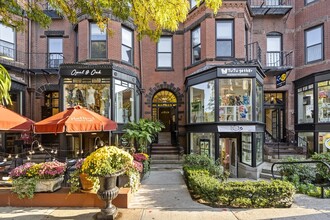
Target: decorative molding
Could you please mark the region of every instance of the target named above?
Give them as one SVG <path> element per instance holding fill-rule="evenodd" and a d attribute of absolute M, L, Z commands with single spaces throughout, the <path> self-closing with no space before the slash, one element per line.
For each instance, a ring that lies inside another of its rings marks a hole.
<path fill-rule="evenodd" d="M 167 84 L 169 83 L 165 82 L 162 82 L 164 83 L 157 83 L 153 88 L 149 88 L 149 94 L 148 92 L 145 96 L 146 101 L 145 104 L 149 106 L 147 107 L 151 107 L 152 101 L 153 98 L 155 94 L 162 90 L 167 90 L 171 92 L 176 95 L 178 107 L 180 107 L 183 103 L 184 105 L 184 96 L 179 87 L 175 87 L 174 83 Z"/>

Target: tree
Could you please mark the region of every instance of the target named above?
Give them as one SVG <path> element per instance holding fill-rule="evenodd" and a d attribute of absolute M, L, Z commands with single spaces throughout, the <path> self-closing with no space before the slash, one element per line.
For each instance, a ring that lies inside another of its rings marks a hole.
<path fill-rule="evenodd" d="M 122 20 L 132 20 L 136 26 L 136 30 L 140 37 L 147 36 L 156 41 L 164 30 L 174 31 L 178 29 L 178 24 L 186 19 L 189 9 L 189 0 L 47 0 L 25 0 L 21 1 L 11 0 L 0 0 L 0 21 L 5 24 L 15 26 L 18 30 L 22 30 L 25 26 L 23 18 L 28 18 L 40 24 L 43 28 L 47 28 L 51 22 L 51 18 L 44 13 L 42 6 L 46 3 L 59 14 L 67 18 L 72 23 L 77 23 L 79 17 L 83 14 L 87 15 L 96 22 L 101 29 L 105 30 L 110 19 L 110 13 Z M 195 0 L 198 7 L 202 2 L 216 14 L 222 3 L 222 0 Z"/>
<path fill-rule="evenodd" d="M 9 91 L 11 87 L 11 78 L 7 70 L 0 64 L 0 104 L 4 105 L 7 104 L 12 104 L 10 97 Z"/>

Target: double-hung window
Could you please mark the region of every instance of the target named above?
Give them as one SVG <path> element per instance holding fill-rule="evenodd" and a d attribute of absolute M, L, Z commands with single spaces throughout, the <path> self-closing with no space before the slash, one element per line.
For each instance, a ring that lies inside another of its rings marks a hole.
<path fill-rule="evenodd" d="M 218 20 L 216 24 L 216 56 L 219 57 L 233 57 L 233 44 L 234 46 L 233 37 L 233 20 Z"/>
<path fill-rule="evenodd" d="M 267 35 L 267 47 L 266 62 L 266 66 L 271 67 L 277 67 L 282 66 L 282 51 L 281 53 L 282 47 L 282 36 L 281 34 L 276 32 L 273 32 Z"/>
<path fill-rule="evenodd" d="M 126 62 L 130 64 L 133 64 L 133 32 L 130 30 L 123 27 L 122 30 L 122 47 L 121 51 L 122 55 L 122 61 Z"/>
<path fill-rule="evenodd" d="M 90 26 L 90 57 L 93 58 L 106 58 L 106 31 L 104 31 L 102 32 L 96 23 L 91 23 Z"/>
<path fill-rule="evenodd" d="M 172 38 L 173 37 L 169 36 L 164 37 L 164 36 L 160 38 L 158 43 L 157 46 L 157 68 L 164 69 L 172 68 Z"/>
<path fill-rule="evenodd" d="M 60 64 L 64 63 L 63 62 L 63 38 L 48 38 L 48 68 L 58 68 Z"/>
<path fill-rule="evenodd" d="M 0 24 L 0 57 L 5 57 L 11 59 L 15 59 L 15 33 L 13 28 L 11 27 L 6 26 L 1 23 Z"/>
<path fill-rule="evenodd" d="M 191 33 L 192 45 L 192 64 L 196 62 L 201 60 L 201 42 L 200 31 L 200 27 L 196 27 Z"/>
<path fill-rule="evenodd" d="M 316 1 L 318 0 L 305 0 L 305 5 L 307 5 Z"/>
<path fill-rule="evenodd" d="M 316 61 L 323 60 L 323 25 L 315 27 L 314 27 L 305 31 L 305 57 L 306 63 L 308 63 Z"/>
<path fill-rule="evenodd" d="M 190 0 L 190 7 L 191 9 L 195 7 L 196 5 L 196 0 Z"/>

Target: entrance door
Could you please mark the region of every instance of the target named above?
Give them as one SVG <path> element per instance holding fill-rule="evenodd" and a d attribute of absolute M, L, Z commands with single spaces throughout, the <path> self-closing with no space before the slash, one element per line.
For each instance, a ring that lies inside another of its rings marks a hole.
<path fill-rule="evenodd" d="M 285 119 L 285 98 L 284 100 L 285 94 L 283 93 L 269 92 L 265 92 L 264 96 L 265 96 L 264 100 L 265 116 L 266 130 L 267 136 L 271 137 L 272 141 L 285 141 L 286 136 Z"/>
<path fill-rule="evenodd" d="M 159 120 L 163 123 L 165 127 L 162 131 L 165 132 L 170 132 L 171 130 L 171 108 L 165 107 L 160 107 L 159 110 Z"/>
<path fill-rule="evenodd" d="M 237 138 L 230 137 L 227 138 L 220 138 L 219 141 L 220 148 L 221 162 L 225 169 L 226 170 L 230 172 L 230 176 L 233 177 L 237 177 L 237 167 L 238 163 L 237 158 Z"/>

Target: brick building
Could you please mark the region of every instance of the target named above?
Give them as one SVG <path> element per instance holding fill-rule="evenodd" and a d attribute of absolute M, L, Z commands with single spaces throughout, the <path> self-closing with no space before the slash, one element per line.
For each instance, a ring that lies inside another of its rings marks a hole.
<path fill-rule="evenodd" d="M 116 121 L 119 125 L 118 130 L 101 137 L 119 145 L 124 124 L 142 117 L 161 120 L 165 124 L 165 128 L 154 145 L 171 145 L 188 153 L 205 154 L 220 161 L 235 176 L 242 177 L 247 176 L 257 178 L 263 161 L 272 156 L 272 143 L 289 143 L 307 155 L 316 152 L 326 152 L 330 147 L 330 61 L 329 20 L 330 8 L 326 6 L 326 0 L 285 1 L 273 0 L 223 0 L 223 4 L 216 15 L 203 5 L 197 8 L 194 1 L 187 19 L 175 33 L 165 31 L 157 43 L 145 38 L 139 42 L 131 22 L 121 22 L 114 17 L 108 25 L 115 31 L 111 36 L 101 32 L 93 21 L 82 15 L 75 26 L 45 6 L 45 12 L 54 19 L 48 30 L 44 30 L 36 23 L 27 20 L 25 32 L 17 32 L 0 24 L 0 63 L 5 66 L 13 77 L 12 97 L 14 102 L 13 109 L 18 112 L 38 121 L 77 104 L 84 106 Z M 71 134 L 42 136 L 43 143 L 57 149 L 64 154 L 74 156 L 79 145 L 79 137 Z M 92 150 L 95 134 L 85 134 L 82 140 L 87 151 Z M 1 135 L 3 146 L 9 146 L 14 134 Z"/>

